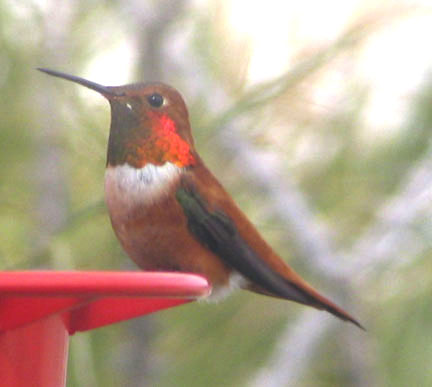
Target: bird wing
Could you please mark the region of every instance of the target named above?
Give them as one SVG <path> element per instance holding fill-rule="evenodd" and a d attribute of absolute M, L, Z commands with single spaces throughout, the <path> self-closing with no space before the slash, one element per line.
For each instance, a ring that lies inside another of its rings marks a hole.
<path fill-rule="evenodd" d="M 210 211 L 200 196 L 194 191 L 188 190 L 184 188 L 179 188 L 176 193 L 176 197 L 184 212 L 187 218 L 189 230 L 198 240 L 201 243 L 222 259 L 226 264 L 236 270 L 253 283 L 271 293 L 284 298 L 301 303 L 310 305 L 315 303 L 312 297 L 303 291 L 294 284 L 287 282 L 284 278 L 274 271 L 252 250 L 239 233 L 233 221 L 221 210 Z"/>
<path fill-rule="evenodd" d="M 350 321 L 361 328 L 364 329 L 353 317 L 325 297 L 321 295 L 303 280 L 272 252 L 271 262 L 262 258 L 251 245 L 257 244 L 268 246 L 256 230 L 209 171 L 205 170 L 205 174 L 208 179 L 204 188 L 207 195 L 202 195 L 191 177 L 186 175 L 176 191 L 176 198 L 187 219 L 187 224 L 190 231 L 200 243 L 209 249 L 229 266 L 241 274 L 253 284 L 251 288 L 260 292 L 326 310 L 341 319 Z M 234 220 L 239 218 L 246 227 L 241 234 Z M 248 235 L 246 240 L 245 231 Z"/>

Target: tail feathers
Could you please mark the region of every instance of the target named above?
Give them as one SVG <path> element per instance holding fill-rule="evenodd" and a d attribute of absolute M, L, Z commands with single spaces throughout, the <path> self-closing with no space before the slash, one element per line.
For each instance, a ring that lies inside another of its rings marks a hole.
<path fill-rule="evenodd" d="M 280 286 L 278 292 L 270 291 L 264 289 L 258 286 L 251 285 L 249 289 L 255 292 L 292 301 L 319 309 L 324 310 L 341 319 L 352 323 L 361 329 L 366 330 L 360 323 L 360 322 L 343 309 L 321 294 L 299 277 L 296 276 L 295 282 L 284 278 L 283 292 Z"/>
<path fill-rule="evenodd" d="M 300 291 L 304 291 L 307 295 L 310 300 L 310 303 L 306 304 L 314 307 L 318 309 L 324 310 L 345 321 L 349 321 L 361 329 L 366 330 L 360 323 L 360 322 L 347 312 L 327 298 L 308 286 L 306 286 L 310 289 L 299 289 Z M 298 287 L 294 284 L 291 284 L 291 286 Z"/>

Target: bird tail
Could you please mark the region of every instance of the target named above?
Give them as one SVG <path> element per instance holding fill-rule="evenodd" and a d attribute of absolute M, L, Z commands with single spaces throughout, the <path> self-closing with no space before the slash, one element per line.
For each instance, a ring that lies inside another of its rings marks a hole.
<path fill-rule="evenodd" d="M 354 324 L 361 329 L 366 330 L 357 319 L 316 290 L 290 268 L 286 266 L 288 273 L 284 273 L 285 275 L 280 277 L 283 282 L 283 287 L 278 280 L 279 286 L 273 287 L 271 291 L 267 290 L 255 285 L 251 285 L 248 289 L 263 294 L 289 300 L 322 310 L 325 310 L 335 316 L 345 321 L 348 321 Z"/>

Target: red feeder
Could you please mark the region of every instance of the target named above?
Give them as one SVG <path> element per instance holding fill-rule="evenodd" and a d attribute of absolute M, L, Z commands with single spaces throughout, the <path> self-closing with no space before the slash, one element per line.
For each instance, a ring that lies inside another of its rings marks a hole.
<path fill-rule="evenodd" d="M 65 386 L 69 336 L 78 331 L 85 331 L 143 315 L 185 303 L 206 295 L 210 292 L 210 287 L 206 279 L 198 275 L 177 273 L 129 272 L 59 272 L 37 271 L 35 272 L 0 272 L 0 386 L 17 387 L 54 387 Z"/>

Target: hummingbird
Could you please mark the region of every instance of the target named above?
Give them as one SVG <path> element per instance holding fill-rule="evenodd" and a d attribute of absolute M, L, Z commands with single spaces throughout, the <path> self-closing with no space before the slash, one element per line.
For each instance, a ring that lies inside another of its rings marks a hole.
<path fill-rule="evenodd" d="M 316 290 L 304 280 L 274 251 L 204 163 L 195 148 L 186 104 L 178 91 L 172 87 L 158 82 L 132 84 L 121 86 L 104 86 L 76 76 L 44 68 L 38 68 L 42 72 L 77 83 L 99 93 L 109 101 L 111 109 L 111 121 L 108 145 L 105 178 L 105 199 L 113 229 L 123 248 L 129 256 L 142 270 L 188 272 L 202 275 L 207 278 L 212 287 L 211 300 L 219 300 L 239 288 L 274 297 L 292 301 L 326 311 L 343 320 L 348 321 L 364 329 L 356 319 Z"/>

